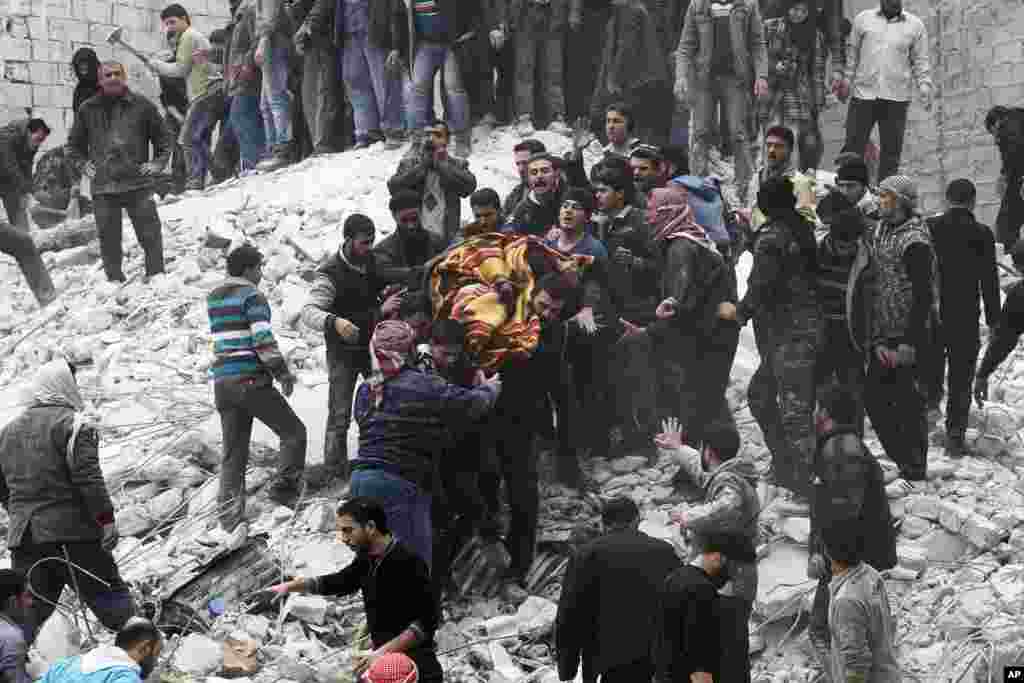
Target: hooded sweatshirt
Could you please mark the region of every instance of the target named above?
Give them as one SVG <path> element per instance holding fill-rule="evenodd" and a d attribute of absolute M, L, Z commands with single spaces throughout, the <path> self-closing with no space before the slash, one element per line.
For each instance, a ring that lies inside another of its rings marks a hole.
<path fill-rule="evenodd" d="M 52 666 L 42 680 L 42 683 L 142 683 L 141 667 L 122 649 L 112 645 L 99 647 L 83 655 L 65 659 Z"/>
<path fill-rule="evenodd" d="M 71 64 L 78 81 L 74 91 L 73 100 L 73 113 L 77 114 L 79 108 L 82 102 L 97 94 L 99 85 L 98 81 L 100 62 L 95 51 L 90 48 L 84 47 L 78 49 L 74 54 Z M 89 67 L 86 75 L 82 76 L 78 71 L 78 64 L 85 64 Z"/>

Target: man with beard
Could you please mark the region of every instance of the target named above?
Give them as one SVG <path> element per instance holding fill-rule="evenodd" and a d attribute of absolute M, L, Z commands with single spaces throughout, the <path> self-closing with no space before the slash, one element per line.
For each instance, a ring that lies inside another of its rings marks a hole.
<path fill-rule="evenodd" d="M 423 200 L 420 194 L 410 190 L 400 190 L 393 195 L 389 202 L 389 208 L 398 228 L 393 233 L 374 247 L 373 254 L 380 284 L 400 283 L 412 289 L 418 289 L 421 285 L 424 264 L 445 249 L 447 243 L 439 236 L 427 231 L 421 223 L 421 208 Z"/>
<path fill-rule="evenodd" d="M 530 156 L 527 168 L 527 178 L 529 191 L 512 211 L 507 215 L 506 230 L 524 235 L 544 236 L 557 222 L 563 192 L 560 160 L 546 152 Z"/>
<path fill-rule="evenodd" d="M 508 194 L 502 207 L 504 216 L 509 216 L 518 206 L 530 190 L 529 183 L 528 164 L 530 159 L 535 155 L 546 154 L 546 146 L 537 139 L 528 139 L 516 144 L 513 149 L 514 161 L 519 179 L 519 184 Z"/>
<path fill-rule="evenodd" d="M 647 144 L 639 144 L 631 150 L 629 157 L 629 164 L 632 170 L 637 193 L 637 203 L 645 206 L 650 192 L 656 188 L 664 187 L 669 179 L 669 166 L 660 148 Z"/>
<path fill-rule="evenodd" d="M 772 178 L 788 178 L 792 183 L 798 213 L 814 226 L 818 219 L 814 206 L 815 200 L 814 187 L 815 177 L 798 172 L 794 167 L 793 154 L 797 141 L 791 129 L 785 126 L 771 126 L 765 132 L 764 140 L 765 154 L 765 165 L 757 175 L 758 188 Z M 764 211 L 756 202 L 751 214 L 751 226 L 755 232 L 766 222 L 767 218 Z"/>
<path fill-rule="evenodd" d="M 373 221 L 363 214 L 352 214 L 346 218 L 343 229 L 343 242 L 335 253 L 319 268 L 308 301 L 302 310 L 302 321 L 311 329 L 323 332 L 327 346 L 329 373 L 329 388 L 327 431 L 324 443 L 324 468 L 326 477 L 347 479 L 349 473 L 347 439 L 350 424 L 352 400 L 359 375 L 369 376 L 370 366 L 368 347 L 375 319 L 379 291 L 372 248 L 376 233 Z"/>
<path fill-rule="evenodd" d="M 103 266 L 109 281 L 126 281 L 122 266 L 122 211 L 127 211 L 145 255 L 145 270 L 147 278 L 164 272 L 161 223 L 153 197 L 153 177 L 162 172 L 169 158 L 169 135 L 155 105 L 144 97 L 130 91 L 127 86 L 124 66 L 117 62 L 106 62 L 100 68 L 101 95 L 87 100 L 80 109 L 68 138 L 68 145 L 75 161 L 92 180 L 93 201 Z M 154 158 L 150 161 L 149 148 L 152 143 Z"/>
<path fill-rule="evenodd" d="M 933 254 L 931 238 L 917 211 L 918 194 L 916 184 L 907 176 L 889 176 L 879 186 L 881 222 L 866 251 L 858 256 L 852 269 L 850 284 L 865 310 L 851 312 L 854 343 L 868 356 L 865 398 L 867 413 L 887 455 L 899 465 L 901 478 L 889 484 L 894 493 L 913 489 L 909 482 L 926 480 L 928 440 L 926 403 L 919 386 L 919 359 L 928 348 L 933 292 Z"/>
<path fill-rule="evenodd" d="M 881 467 L 863 443 L 856 420 L 863 418 L 860 397 L 843 385 L 831 385 L 819 394 L 819 404 L 815 419 L 818 441 L 813 467 L 815 482 L 811 511 L 811 535 L 809 545 L 808 577 L 819 581 L 811 613 L 808 636 L 822 667 L 827 673 L 830 647 L 829 620 L 829 584 L 832 574 L 824 549 L 822 531 L 836 522 L 851 520 L 865 540 L 864 561 L 880 572 L 896 566 L 896 530 L 893 525 Z"/>
<path fill-rule="evenodd" d="M 356 664 L 356 672 L 360 673 L 370 667 L 374 661 L 390 653 L 399 652 L 407 655 L 415 662 L 420 683 L 441 683 L 444 675 L 436 655 L 434 636 L 439 624 L 440 610 L 432 590 L 429 567 L 417 553 L 392 533 L 391 522 L 380 502 L 364 497 L 354 497 L 339 504 L 336 520 L 339 539 L 356 553 L 355 560 L 337 573 L 307 578 L 301 577 L 270 587 L 261 597 L 266 601 L 291 593 L 309 593 L 344 597 L 361 590 L 373 650 Z"/>
<path fill-rule="evenodd" d="M 23 683 L 32 680 L 26 670 L 27 648 L 22 628 L 27 610 L 31 608 L 34 599 L 27 583 L 25 573 L 3 568 L 0 572 L 0 680 L 4 683 Z"/>
<path fill-rule="evenodd" d="M 843 91 L 853 89 L 846 120 L 846 135 L 843 151 L 864 155 L 872 129 L 878 124 L 880 146 L 879 181 L 899 171 L 909 106 L 915 82 L 926 112 L 932 109 L 933 89 L 927 29 L 919 17 L 903 10 L 903 0 L 880 0 L 879 9 L 865 9 L 855 17 L 848 41 L 845 80 L 835 89 Z"/>
<path fill-rule="evenodd" d="M 141 618 L 133 618 L 118 632 L 113 645 L 103 645 L 81 655 L 62 660 L 53 666 L 42 679 L 42 683 L 141 683 L 149 678 L 157 666 L 163 645 L 163 635 L 152 622 Z"/>
<path fill-rule="evenodd" d="M 981 300 L 984 301 L 985 319 L 989 328 L 995 328 L 999 320 L 1000 297 L 994 237 L 989 227 L 977 221 L 974 215 L 977 193 L 972 181 L 961 178 L 951 182 L 946 191 L 947 212 L 928 221 L 938 264 L 940 336 L 936 350 L 937 390 L 940 395 L 948 364 L 948 397 L 946 411 L 946 454 L 951 457 L 962 457 L 965 453 L 964 437 L 969 417 L 973 377 L 980 345 L 979 321 Z"/>
<path fill-rule="evenodd" d="M 388 189 L 393 194 L 404 190 L 416 192 L 421 196 L 420 215 L 421 224 L 429 233 L 442 239 L 446 245 L 455 238 L 461 227 L 461 199 L 470 196 L 476 188 L 476 178 L 469 169 L 468 161 L 451 156 L 448 151 L 450 134 L 448 126 L 444 121 L 436 120 L 430 125 L 401 161 L 395 173 L 388 181 Z"/>
<path fill-rule="evenodd" d="M 724 317 L 734 317 L 741 327 L 753 318 L 757 346 L 761 360 L 748 388 L 750 407 L 771 452 L 776 483 L 793 491 L 795 499 L 806 502 L 810 483 L 810 463 L 813 446 L 814 364 L 819 326 L 818 321 L 816 245 L 812 226 L 797 213 L 792 181 L 787 178 L 772 178 L 762 185 L 757 197 L 758 205 L 767 214 L 768 222 L 755 233 L 752 266 L 746 294 L 738 306 L 725 305 Z"/>

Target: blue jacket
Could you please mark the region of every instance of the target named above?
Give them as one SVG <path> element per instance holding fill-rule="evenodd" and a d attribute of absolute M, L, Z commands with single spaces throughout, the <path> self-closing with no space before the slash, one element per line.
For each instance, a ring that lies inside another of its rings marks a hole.
<path fill-rule="evenodd" d="M 687 175 L 674 178 L 671 182 L 682 186 L 689 191 L 689 203 L 694 213 L 694 221 L 705 229 L 709 238 L 716 243 L 728 243 L 732 239 L 728 231 L 723 209 L 723 200 L 719 184 L 716 179 L 709 177 L 691 176 Z"/>
<path fill-rule="evenodd" d="M 42 679 L 42 683 L 142 683 L 140 666 L 120 648 L 111 645 L 99 647 L 83 655 L 64 659 L 53 666 Z"/>

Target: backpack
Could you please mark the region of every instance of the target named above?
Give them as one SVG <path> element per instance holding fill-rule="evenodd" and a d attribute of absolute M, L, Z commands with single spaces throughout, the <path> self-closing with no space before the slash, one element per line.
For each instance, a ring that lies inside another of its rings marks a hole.
<path fill-rule="evenodd" d="M 717 244 L 731 243 L 734 239 L 735 227 L 731 220 L 727 221 L 725 201 L 716 178 L 686 175 L 675 178 L 671 181 L 686 188 L 688 192 L 688 202 L 693 212 L 695 222 L 705 230 L 709 238 Z"/>

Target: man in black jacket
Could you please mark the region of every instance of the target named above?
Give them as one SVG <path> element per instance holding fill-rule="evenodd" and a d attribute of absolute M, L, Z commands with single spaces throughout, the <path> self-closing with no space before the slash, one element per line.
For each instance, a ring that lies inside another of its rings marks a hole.
<path fill-rule="evenodd" d="M 659 624 L 654 643 L 656 679 L 659 683 L 712 683 L 719 680 L 720 663 L 728 654 L 721 643 L 718 611 L 718 589 L 729 580 L 732 562 L 756 562 L 756 555 L 750 553 L 742 541 L 727 535 L 714 535 L 704 539 L 700 554 L 694 561 L 671 574 L 662 587 L 657 615 Z"/>
<path fill-rule="evenodd" d="M 529 161 L 534 155 L 547 153 L 546 146 L 537 139 L 527 139 L 516 144 L 513 149 L 514 161 L 520 182 L 507 196 L 502 207 L 503 216 L 510 216 L 530 190 L 528 168 Z"/>
<path fill-rule="evenodd" d="M 372 499 L 356 497 L 342 503 L 337 510 L 337 529 L 344 543 L 357 553 L 353 562 L 338 572 L 318 577 L 298 578 L 273 586 L 264 595 L 271 598 L 294 592 L 346 596 L 361 590 L 373 650 L 357 666 L 357 673 L 364 671 L 376 659 L 390 652 L 403 652 L 415 662 L 418 670 L 418 680 L 422 683 L 441 683 L 444 675 L 436 655 L 434 636 L 440 622 L 440 611 L 431 587 L 430 573 L 425 561 L 391 534 L 383 506 Z"/>
<path fill-rule="evenodd" d="M 560 680 L 567 681 L 574 679 L 582 657 L 584 683 L 595 683 L 599 676 L 603 683 L 650 681 L 654 672 L 650 646 L 655 636 L 651 614 L 658 609 L 659 592 L 669 574 L 681 565 L 671 545 L 639 531 L 640 511 L 631 499 L 619 497 L 606 502 L 602 514 L 605 535 L 580 548 L 570 559 L 560 599 L 555 632 Z"/>
<path fill-rule="evenodd" d="M 50 129 L 42 119 L 33 118 L 14 121 L 0 128 L 0 197 L 10 223 L 24 231 L 29 229 L 27 210 L 28 199 L 32 192 L 33 164 L 35 156 L 40 146 L 49 135 Z"/>
<path fill-rule="evenodd" d="M 1022 184 L 1024 184 L 1024 109 L 1017 107 L 1009 108 L 997 105 L 988 112 L 985 122 L 986 130 L 993 135 L 1000 153 L 1002 164 L 997 190 L 1002 200 L 996 224 L 998 241 L 1003 244 L 1006 252 L 1010 251 L 1019 238 L 1020 228 L 1024 221 L 1024 197 L 1022 197 Z"/>
<path fill-rule="evenodd" d="M 533 155 L 529 158 L 527 168 L 527 181 L 529 190 L 522 198 L 516 207 L 506 214 L 506 226 L 505 230 L 525 235 L 545 236 L 550 228 L 556 225 L 563 195 L 565 190 L 561 172 L 562 162 L 556 157 L 545 152 Z"/>
<path fill-rule="evenodd" d="M 1020 335 L 1024 333 L 1024 279 L 1009 289 L 997 323 L 992 331 L 987 350 L 978 369 L 974 387 L 974 397 L 980 407 L 988 397 L 989 386 L 988 382 L 990 374 L 1015 350 Z M 1018 240 L 1011 252 L 1014 266 L 1019 273 L 1024 273 L 1024 242 Z"/>
<path fill-rule="evenodd" d="M 963 457 L 965 448 L 964 439 L 969 414 L 973 377 L 980 345 L 979 330 L 979 299 L 984 301 L 986 324 L 991 328 L 997 325 L 1000 301 L 994 238 L 990 228 L 975 219 L 976 187 L 968 179 L 958 179 L 951 182 L 946 190 L 947 212 L 928 221 L 938 265 L 939 285 L 939 310 L 941 325 L 936 369 L 938 374 L 936 383 L 940 391 L 948 362 L 948 397 L 946 409 L 946 454 L 952 457 Z"/>
<path fill-rule="evenodd" d="M 830 635 L 828 623 L 831 571 L 825 556 L 822 532 L 837 522 L 853 522 L 865 541 L 864 561 L 880 572 L 897 565 L 895 529 L 892 520 L 880 465 L 864 445 L 854 423 L 860 415 L 859 397 L 846 387 L 833 385 L 820 392 L 816 418 L 818 441 L 813 468 L 816 478 L 812 500 L 808 576 L 819 581 L 808 630 L 809 638 L 825 671 L 829 670 Z"/>
<path fill-rule="evenodd" d="M 349 474 L 347 440 L 351 417 L 352 400 L 358 376 L 368 377 L 370 372 L 368 344 L 375 323 L 379 291 L 372 248 L 375 237 L 375 227 L 371 219 L 361 214 L 352 214 L 346 219 L 343 229 L 344 241 L 335 254 L 319 267 L 309 299 L 302 311 L 302 321 L 311 329 L 324 332 L 326 342 L 330 384 L 327 425 L 324 446 L 324 463 L 327 476 L 347 479 Z"/>
<path fill-rule="evenodd" d="M 421 223 L 421 211 L 422 197 L 412 190 L 402 190 L 395 193 L 389 202 L 389 208 L 396 223 L 397 229 L 373 249 L 377 275 L 383 285 L 399 283 L 415 290 L 421 286 L 424 264 L 444 250 L 447 244 L 443 238 L 427 231 Z"/>
<path fill-rule="evenodd" d="M 153 197 L 154 178 L 166 167 L 170 154 L 170 137 L 156 106 L 143 96 L 130 91 L 126 84 L 127 75 L 124 66 L 116 62 L 107 62 L 100 67 L 101 94 L 88 100 L 81 105 L 68 138 L 69 152 L 92 182 L 94 209 L 102 259 L 107 279 L 113 281 L 126 281 L 122 266 L 122 211 L 127 211 L 145 255 L 146 277 L 164 272 L 161 223 Z M 149 149 L 152 143 L 155 156 L 150 160 Z"/>

